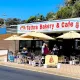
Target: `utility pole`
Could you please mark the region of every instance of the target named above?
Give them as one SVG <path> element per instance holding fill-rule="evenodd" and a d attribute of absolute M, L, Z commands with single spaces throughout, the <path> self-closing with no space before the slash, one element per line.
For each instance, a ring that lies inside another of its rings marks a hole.
<path fill-rule="evenodd" d="M 4 17 L 3 19 L 4 21 L 3 27 L 6 27 L 6 23 L 5 19 L 6 14 L 1 15 Z"/>

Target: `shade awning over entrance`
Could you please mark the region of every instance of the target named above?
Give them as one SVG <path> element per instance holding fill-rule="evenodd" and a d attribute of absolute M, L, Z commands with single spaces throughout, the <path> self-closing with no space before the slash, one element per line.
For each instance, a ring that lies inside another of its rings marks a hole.
<path fill-rule="evenodd" d="M 28 38 L 38 39 L 43 40 L 53 40 L 55 39 L 43 33 L 37 32 L 28 32 L 28 33 L 21 35 L 21 37 Z"/>
<path fill-rule="evenodd" d="M 80 34 L 75 31 L 72 31 L 65 33 L 63 35 L 56 37 L 58 38 L 67 39 L 71 39 L 80 38 Z"/>

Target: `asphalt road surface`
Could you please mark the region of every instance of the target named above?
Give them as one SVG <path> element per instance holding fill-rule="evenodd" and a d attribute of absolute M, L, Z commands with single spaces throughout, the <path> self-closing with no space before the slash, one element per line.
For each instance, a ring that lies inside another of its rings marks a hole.
<path fill-rule="evenodd" d="M 13 68 L 0 66 L 0 80 L 76 80 L 78 79 L 74 79 L 62 77 L 58 76 L 52 75 L 41 73 L 31 71 L 19 69 L 15 69 Z"/>

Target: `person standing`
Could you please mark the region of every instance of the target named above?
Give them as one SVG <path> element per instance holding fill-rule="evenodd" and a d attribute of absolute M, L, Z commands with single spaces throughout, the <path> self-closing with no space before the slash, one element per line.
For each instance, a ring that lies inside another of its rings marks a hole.
<path fill-rule="evenodd" d="M 43 60 L 43 64 L 45 64 L 45 56 L 49 54 L 49 49 L 47 44 L 45 44 L 44 49 L 44 54 L 43 52 L 44 59 Z"/>
<path fill-rule="evenodd" d="M 55 44 L 53 48 L 53 50 L 52 50 L 54 55 L 58 55 L 58 50 L 59 50 L 56 44 Z"/>
<path fill-rule="evenodd" d="M 44 48 L 44 54 L 45 56 L 49 54 L 49 49 L 47 43 Z"/>
<path fill-rule="evenodd" d="M 42 57 L 42 64 L 44 64 L 45 60 L 44 49 L 46 44 L 44 42 L 41 49 Z"/>
<path fill-rule="evenodd" d="M 46 44 L 44 42 L 43 45 L 41 49 L 42 56 L 44 56 L 44 48 Z"/>

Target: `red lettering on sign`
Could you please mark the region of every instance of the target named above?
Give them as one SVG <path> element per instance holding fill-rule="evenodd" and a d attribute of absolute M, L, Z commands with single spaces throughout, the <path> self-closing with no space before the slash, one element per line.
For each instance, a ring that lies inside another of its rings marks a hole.
<path fill-rule="evenodd" d="M 73 22 L 69 22 L 71 21 L 67 22 L 62 22 L 61 26 L 63 27 L 61 28 L 66 28 L 73 27 Z"/>
<path fill-rule="evenodd" d="M 40 29 L 42 29 L 42 24 L 40 24 Z"/>
<path fill-rule="evenodd" d="M 62 25 L 62 29 L 64 27 L 64 23 L 63 21 L 61 27 Z"/>
<path fill-rule="evenodd" d="M 45 27 L 47 26 L 43 25 L 43 29 L 47 28 Z"/>
<path fill-rule="evenodd" d="M 31 26 L 31 30 L 35 30 L 36 28 L 36 26 Z"/>
<path fill-rule="evenodd" d="M 54 28 L 54 24 L 40 24 L 40 30 L 43 29 L 47 29 L 52 28 L 53 29 Z"/>
<path fill-rule="evenodd" d="M 52 24 L 48 25 L 50 26 L 51 29 Z"/>
<path fill-rule="evenodd" d="M 29 30 L 37 30 L 38 28 L 38 26 L 32 26 L 34 25 L 30 26 L 26 26 L 26 29 Z"/>
<path fill-rule="evenodd" d="M 79 26 L 79 22 L 76 22 L 76 27 L 78 30 Z"/>
<path fill-rule="evenodd" d="M 54 29 L 54 24 L 52 24 L 52 29 Z"/>
<path fill-rule="evenodd" d="M 29 30 L 29 26 L 27 26 L 27 30 Z"/>
<path fill-rule="evenodd" d="M 67 23 L 65 23 L 65 27 L 69 27 L 69 24 Z"/>
<path fill-rule="evenodd" d="M 38 29 L 38 26 L 36 26 L 36 29 Z"/>
<path fill-rule="evenodd" d="M 70 26 L 73 27 L 73 22 L 72 23 L 71 21 Z"/>
<path fill-rule="evenodd" d="M 29 31 L 30 30 L 30 26 L 28 26 Z"/>
<path fill-rule="evenodd" d="M 60 27 L 59 23 L 57 23 L 56 26 L 58 29 Z"/>
<path fill-rule="evenodd" d="M 25 26 L 21 26 L 20 29 L 21 30 L 25 30 L 27 28 Z"/>
<path fill-rule="evenodd" d="M 50 26 L 51 25 L 53 24 L 48 24 L 47 26 L 48 30 Z"/>

